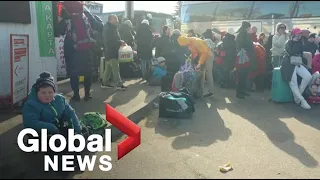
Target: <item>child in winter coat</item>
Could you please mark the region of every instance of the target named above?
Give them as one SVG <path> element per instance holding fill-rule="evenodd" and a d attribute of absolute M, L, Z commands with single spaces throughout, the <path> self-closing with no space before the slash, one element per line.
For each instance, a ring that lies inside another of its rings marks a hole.
<path fill-rule="evenodd" d="M 167 75 L 165 60 L 166 59 L 162 57 L 158 57 L 157 60 L 157 64 L 153 67 L 152 74 L 152 75 L 148 81 L 148 84 L 152 86 L 160 86 L 161 82 L 161 79 Z"/>
<path fill-rule="evenodd" d="M 33 86 L 29 95 L 28 99 L 25 103 L 23 107 L 23 123 L 25 128 L 31 128 L 35 130 L 39 133 L 43 129 L 47 129 L 48 134 L 55 134 L 60 133 L 64 134 L 66 129 L 63 124 L 68 124 L 67 129 L 73 128 L 77 134 L 81 134 L 82 129 L 79 122 L 78 118 L 73 108 L 68 104 L 63 95 L 55 94 L 56 88 L 53 78 L 49 72 L 43 72 L 37 80 Z"/>

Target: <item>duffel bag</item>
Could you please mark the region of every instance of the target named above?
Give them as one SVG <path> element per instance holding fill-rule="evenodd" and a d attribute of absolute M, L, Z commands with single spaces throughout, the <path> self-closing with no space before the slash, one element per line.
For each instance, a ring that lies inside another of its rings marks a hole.
<path fill-rule="evenodd" d="M 167 118 L 186 119 L 190 119 L 195 111 L 194 105 L 194 101 L 190 95 L 184 92 L 163 92 L 159 94 L 159 117 Z"/>

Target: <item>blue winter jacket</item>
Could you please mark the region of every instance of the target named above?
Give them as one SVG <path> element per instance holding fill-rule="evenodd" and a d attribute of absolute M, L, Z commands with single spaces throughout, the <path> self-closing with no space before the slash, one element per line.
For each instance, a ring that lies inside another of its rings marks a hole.
<path fill-rule="evenodd" d="M 153 77 L 156 77 L 160 79 L 165 76 L 166 76 L 167 72 L 165 69 L 161 67 L 156 65 L 154 70 L 152 74 Z"/>
<path fill-rule="evenodd" d="M 47 104 L 41 103 L 38 97 L 34 88 L 30 91 L 28 99 L 25 103 L 23 107 L 23 122 L 25 128 L 31 128 L 39 132 L 43 129 L 47 129 L 49 134 L 54 134 L 60 132 L 55 124 L 59 120 L 66 120 L 72 122 L 75 132 L 81 133 L 81 128 L 79 123 L 78 118 L 73 108 L 68 104 L 63 96 L 59 94 L 55 94 L 54 99 L 51 103 Z"/>

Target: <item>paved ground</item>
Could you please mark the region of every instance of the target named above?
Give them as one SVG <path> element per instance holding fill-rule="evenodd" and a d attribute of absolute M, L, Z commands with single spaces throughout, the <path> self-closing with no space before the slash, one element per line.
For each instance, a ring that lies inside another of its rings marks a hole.
<path fill-rule="evenodd" d="M 142 129 L 142 144 L 121 160 L 114 162 L 113 170 L 109 172 L 102 172 L 98 170 L 72 176 L 76 178 L 149 178 L 267 178 L 320 178 L 320 172 L 320 132 L 319 106 L 310 111 L 305 111 L 293 104 L 276 104 L 268 101 L 268 93 L 254 93 L 252 97 L 244 101 L 234 98 L 234 91 L 216 89 L 217 96 L 207 101 L 198 101 L 193 120 L 187 120 L 159 119 L 157 110 L 138 124 Z M 227 163 L 229 161 L 234 165 L 234 170 L 225 174 L 219 173 L 219 166 Z"/>
<path fill-rule="evenodd" d="M 16 177 L 85 178 L 212 178 L 320 178 L 320 132 L 319 105 L 308 112 L 293 104 L 276 104 L 268 101 L 268 93 L 255 93 L 246 100 L 239 100 L 235 98 L 234 90 L 223 90 L 215 88 L 216 96 L 210 99 L 197 101 L 196 112 L 192 120 L 159 119 L 157 109 L 138 124 L 142 129 L 142 144 L 121 160 L 116 161 L 116 143 L 113 143 L 113 150 L 111 154 L 113 159 L 113 169 L 108 172 L 101 172 L 98 168 L 91 172 L 85 172 L 81 174 L 68 174 L 48 173 L 44 174 L 33 168 L 33 172 L 27 172 L 10 177 Z M 219 173 L 219 166 L 229 161 L 234 165 L 234 170 L 225 174 Z M 24 159 L 20 159 L 20 164 L 29 164 L 33 159 L 24 157 Z M 130 99 L 122 99 L 124 94 L 119 95 L 120 106 Z"/>

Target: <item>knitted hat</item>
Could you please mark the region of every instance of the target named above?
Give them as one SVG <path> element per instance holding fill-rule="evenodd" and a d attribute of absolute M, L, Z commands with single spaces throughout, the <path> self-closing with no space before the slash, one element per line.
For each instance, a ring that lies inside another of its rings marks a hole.
<path fill-rule="evenodd" d="M 302 34 L 302 30 L 299 28 L 294 28 L 294 30 L 293 28 L 291 32 L 293 36 L 294 35 Z"/>
<path fill-rule="evenodd" d="M 166 61 L 164 57 L 158 57 L 157 60 L 158 64 L 159 64 Z"/>
<path fill-rule="evenodd" d="M 40 88 L 44 86 L 45 85 L 51 86 L 55 92 L 56 89 L 54 81 L 54 79 L 49 72 L 42 72 L 39 76 L 39 77 L 36 81 L 36 83 L 32 86 L 35 88 L 36 92 L 38 92 Z"/>

